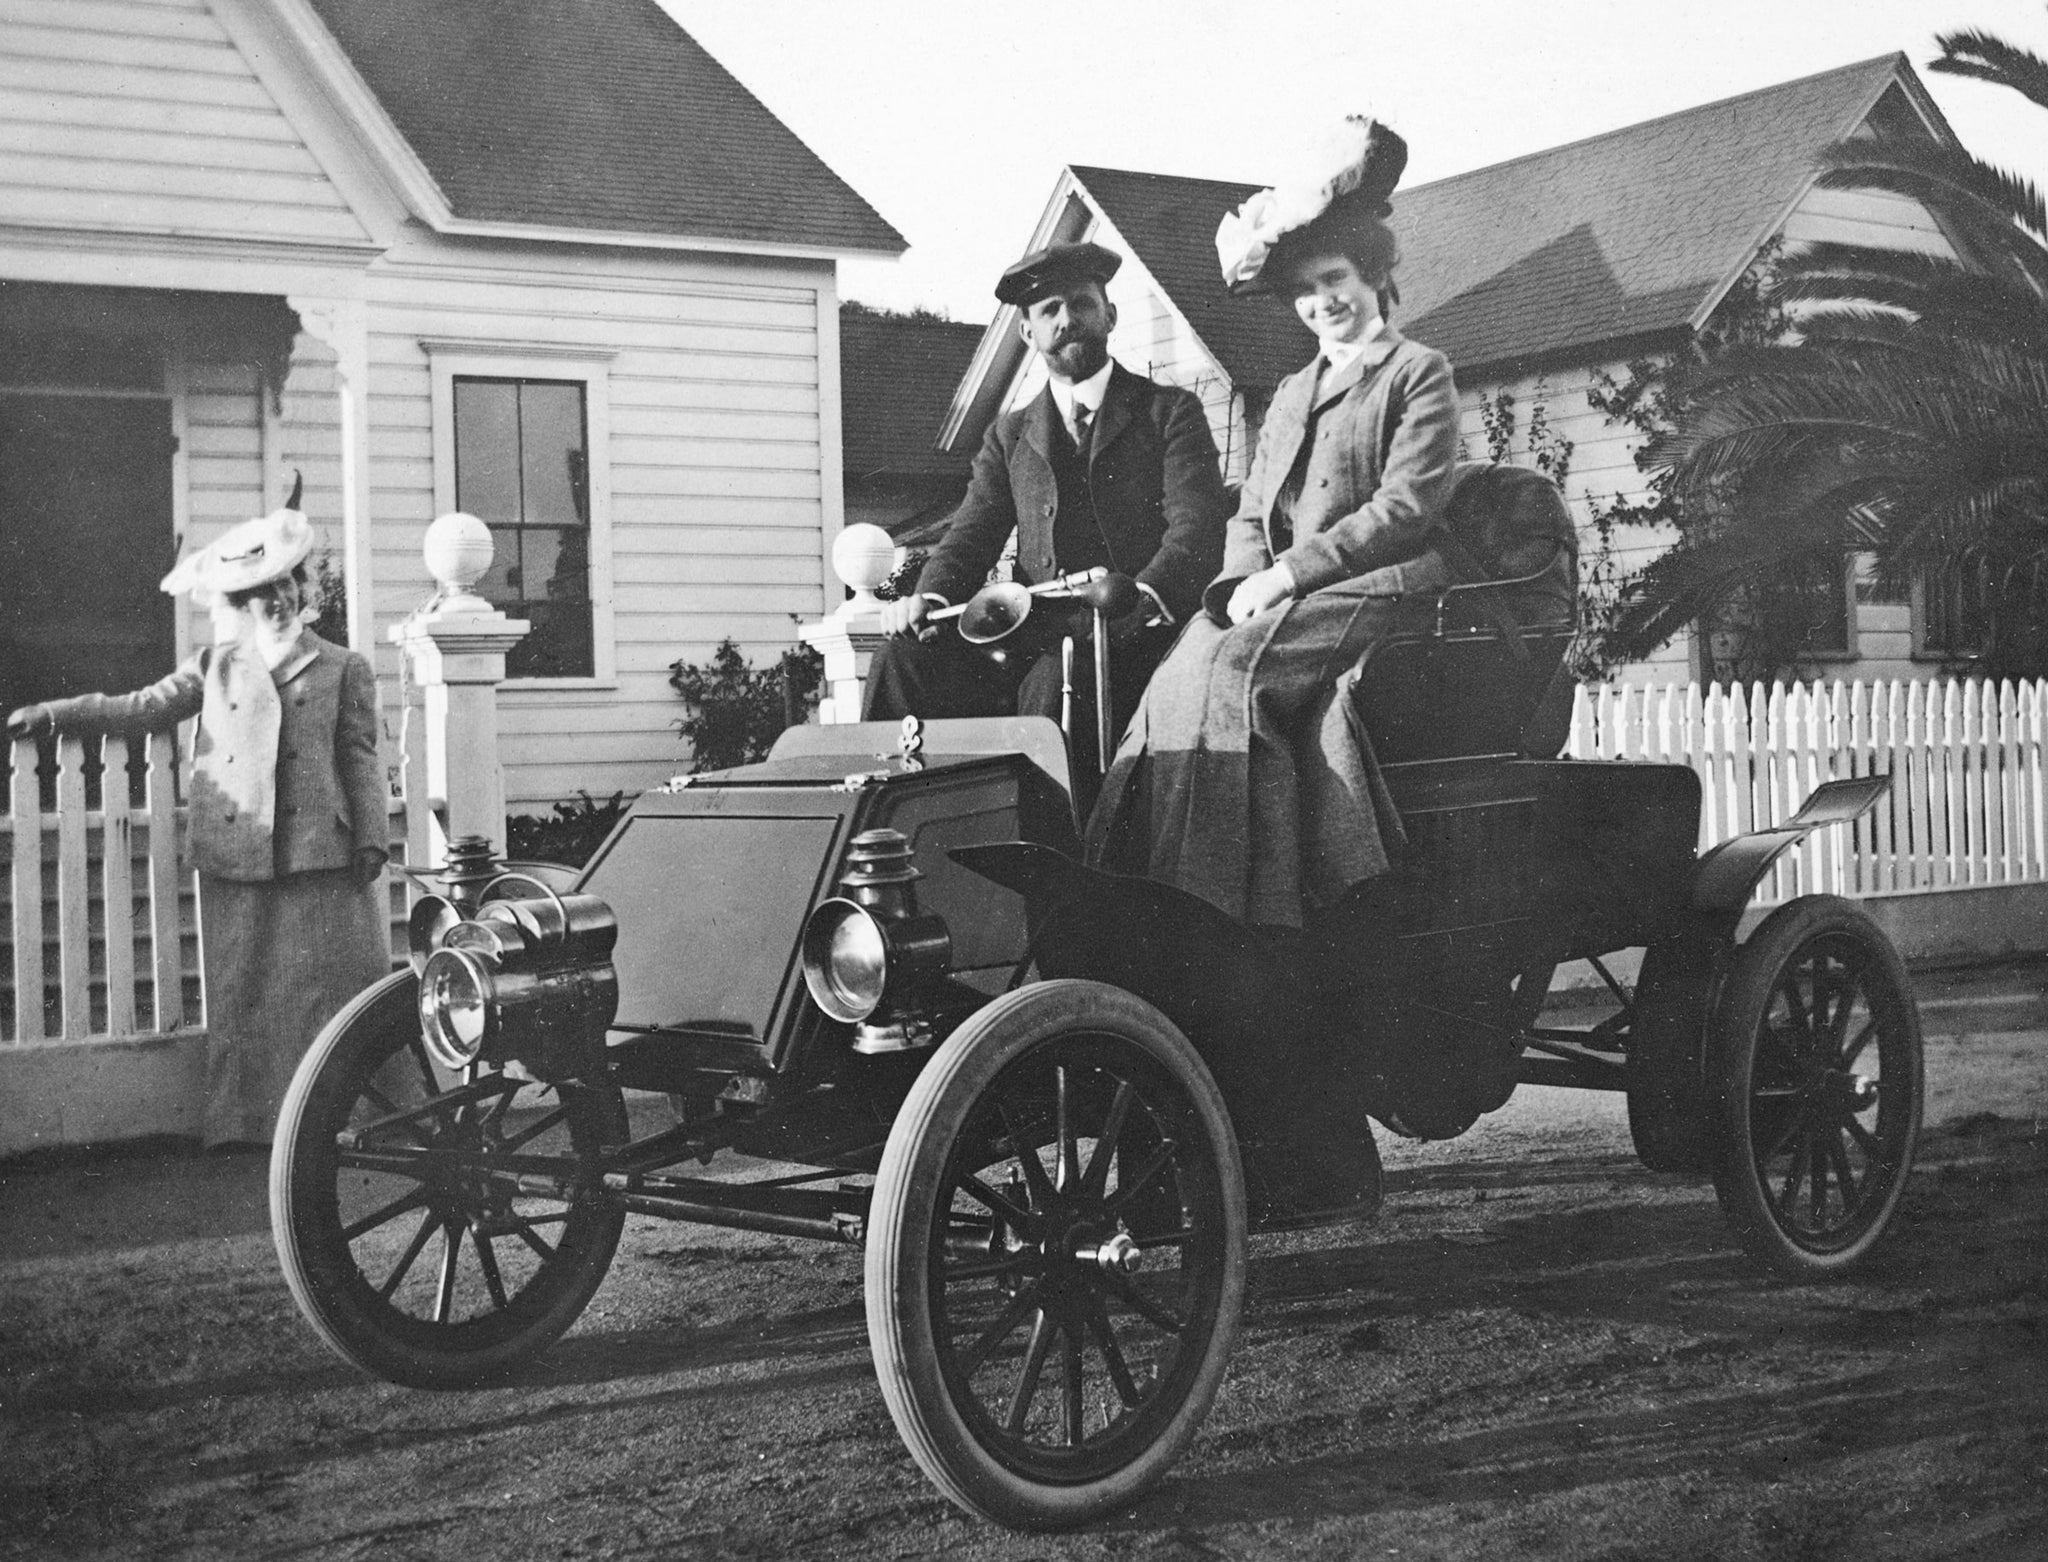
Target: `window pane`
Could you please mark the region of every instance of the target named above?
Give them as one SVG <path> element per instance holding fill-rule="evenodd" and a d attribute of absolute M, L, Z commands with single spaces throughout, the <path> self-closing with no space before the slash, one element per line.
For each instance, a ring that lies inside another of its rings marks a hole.
<path fill-rule="evenodd" d="M 581 382 L 460 377 L 454 379 L 457 505 L 491 524 L 496 548 L 492 567 L 478 585 L 478 594 L 511 616 L 529 621 L 532 630 L 507 659 L 510 677 L 593 676 L 595 669 L 591 591 L 585 389 Z"/>
<path fill-rule="evenodd" d="M 521 605 L 520 612 L 532 625 L 529 635 L 508 655 L 507 670 L 510 677 L 545 677 L 590 676 L 594 674 L 592 613 L 588 601 L 530 600 Z"/>
<path fill-rule="evenodd" d="M 587 533 L 549 528 L 528 528 L 522 537 L 522 595 L 529 600 L 587 600 L 589 595 Z"/>
<path fill-rule="evenodd" d="M 457 378 L 454 382 L 457 508 L 476 515 L 495 528 L 516 523 L 522 518 L 519 491 L 518 383 L 509 381 Z"/>
<path fill-rule="evenodd" d="M 521 433 L 524 519 L 529 524 L 573 525 L 587 523 L 583 389 L 579 384 L 529 381 L 521 386 Z"/>

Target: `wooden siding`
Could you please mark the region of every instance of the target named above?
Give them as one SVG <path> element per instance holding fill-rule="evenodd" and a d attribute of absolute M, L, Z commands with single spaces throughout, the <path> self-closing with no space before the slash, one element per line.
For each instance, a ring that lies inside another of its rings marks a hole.
<path fill-rule="evenodd" d="M 379 637 L 432 591 L 418 550 L 423 529 L 436 513 L 431 355 L 422 343 L 456 342 L 462 355 L 498 349 L 508 355 L 586 352 L 604 361 L 608 398 L 614 677 L 581 685 L 505 688 L 500 705 L 508 800 L 515 811 L 537 811 L 576 792 L 639 791 L 683 767 L 689 756 L 673 725 L 686 711 L 666 680 L 673 660 L 707 661 L 721 639 L 732 636 L 758 667 L 795 642 L 796 620 L 820 616 L 825 600 L 817 274 L 786 267 L 758 282 L 733 281 L 733 269 L 680 261 L 658 270 L 521 275 L 469 267 L 443 271 L 425 259 L 374 276 L 370 308 L 372 512 Z M 328 419 L 308 404 L 307 433 L 287 426 L 286 448 L 321 439 Z M 316 449 L 307 492 L 313 502 L 315 475 L 339 474 L 336 446 Z M 395 678 L 396 658 L 383 647 L 379 671 Z"/>
<path fill-rule="evenodd" d="M 1640 438 L 1624 426 L 1613 425 L 1588 402 L 1586 394 L 1603 368 L 1618 378 L 1627 371 L 1620 363 L 1596 367 L 1574 367 L 1509 379 L 1460 384 L 1460 435 L 1466 459 L 1487 460 L 1489 446 L 1481 410 L 1504 388 L 1514 397 L 1515 432 L 1507 458 L 1516 465 L 1535 466 L 1528 447 L 1532 411 L 1541 406 L 1550 435 L 1572 442 L 1564 492 L 1581 533 L 1581 570 L 1591 567 L 1601 545 L 1591 523 L 1596 509 L 1619 497 L 1638 502 L 1646 497 L 1643 477 L 1633 462 Z M 1619 670 L 1616 676 L 1628 684 L 1681 680 L 1691 675 L 1689 637 L 1682 636 L 1644 661 Z M 1670 534 L 1646 527 L 1622 527 L 1613 531 L 1610 558 L 1624 574 L 1640 568 L 1670 545 Z"/>
<path fill-rule="evenodd" d="M 1830 241 L 1881 249 L 1913 250 L 1953 257 L 1955 253 L 1928 210 L 1908 197 L 1872 190 L 1838 190 L 1815 188 L 1808 191 L 1788 217 L 1782 232 L 1788 246 Z"/>
<path fill-rule="evenodd" d="M 364 244 L 369 234 L 202 0 L 0 0 L 0 209 L 13 224 L 292 242 Z"/>

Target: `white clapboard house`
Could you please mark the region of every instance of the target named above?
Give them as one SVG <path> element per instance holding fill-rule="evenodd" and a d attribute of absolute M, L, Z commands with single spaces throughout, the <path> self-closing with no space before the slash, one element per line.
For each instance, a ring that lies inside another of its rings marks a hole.
<path fill-rule="evenodd" d="M 1585 393 L 1600 374 L 1621 375 L 1630 360 L 1673 348 L 1706 323 L 1766 245 L 1829 240 L 1953 253 L 1936 220 L 1917 203 L 1881 192 L 1816 189 L 1815 155 L 1830 142 L 1873 131 L 1951 139 L 1953 135 L 1904 56 L 1892 54 L 1396 192 L 1392 221 L 1402 245 L 1396 325 L 1451 357 L 1462 392 L 1466 451 L 1477 459 L 1489 451 L 1483 410 L 1507 389 L 1516 419 L 1512 459 L 1529 462 L 1529 433 L 1540 408 L 1548 439 L 1572 442 L 1567 492 L 1584 523 L 1597 499 L 1642 493 L 1633 455 L 1641 439 L 1590 406 Z M 1063 171 L 1028 244 L 1092 237 L 1128 257 L 1109 290 L 1120 314 L 1112 351 L 1129 366 L 1195 389 L 1206 403 L 1228 479 L 1242 479 L 1260 416 L 1278 380 L 1310 357 L 1313 339 L 1282 300 L 1230 298 L 1220 283 L 1213 240 L 1219 219 L 1255 192 L 1256 186 L 1074 165 Z M 1924 677 L 1968 650 L 1918 592 L 1910 602 L 1878 601 L 1847 560 L 1838 589 L 1815 602 L 1811 676 Z M 1043 374 L 1017 341 L 1014 310 L 1004 309 L 989 327 L 940 433 L 943 447 L 971 450 L 994 415 L 1036 394 Z M 1630 682 L 1687 677 L 1696 648 L 1676 642 L 1648 663 L 1622 670 Z M 1626 569 L 1669 542 L 1669 534 L 1617 533 L 1612 558 Z"/>
<path fill-rule="evenodd" d="M 400 668 L 383 632 L 430 592 L 418 542 L 432 517 L 460 507 L 493 524 L 499 553 L 483 592 L 532 627 L 500 701 L 511 806 L 658 781 L 682 758 L 666 667 L 733 636 L 759 659 L 840 595 L 824 559 L 842 520 L 836 265 L 842 255 L 899 253 L 898 233 L 649 0 L 0 0 L 0 705 L 160 676 L 208 632 L 203 615 L 176 611 L 155 589 L 176 553 L 280 502 L 303 471 L 306 508 L 345 587 L 353 642 L 376 655 L 390 701 Z"/>

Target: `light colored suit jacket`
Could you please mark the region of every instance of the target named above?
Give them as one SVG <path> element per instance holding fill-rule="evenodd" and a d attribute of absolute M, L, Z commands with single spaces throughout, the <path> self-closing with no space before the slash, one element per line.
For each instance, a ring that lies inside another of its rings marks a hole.
<path fill-rule="evenodd" d="M 133 735 L 167 729 L 197 713 L 200 721 L 189 785 L 189 863 L 206 875 L 243 881 L 264 881 L 295 873 L 347 867 L 360 849 L 388 850 L 387 787 L 379 754 L 374 674 L 367 659 L 306 631 L 300 652 L 274 674 L 235 646 L 204 648 L 158 683 L 125 695 L 96 694 L 45 703 L 58 730 Z"/>
<path fill-rule="evenodd" d="M 1204 598 L 1214 611 L 1225 586 L 1276 562 L 1271 529 L 1273 508 L 1314 421 L 1315 439 L 1293 514 L 1293 543 L 1277 554 L 1294 575 L 1298 595 L 1422 556 L 1449 495 L 1458 446 L 1458 408 L 1451 368 L 1443 354 L 1387 330 L 1330 384 L 1317 390 L 1318 360 L 1280 383 L 1265 419 L 1237 513 L 1227 527 L 1223 573 Z"/>

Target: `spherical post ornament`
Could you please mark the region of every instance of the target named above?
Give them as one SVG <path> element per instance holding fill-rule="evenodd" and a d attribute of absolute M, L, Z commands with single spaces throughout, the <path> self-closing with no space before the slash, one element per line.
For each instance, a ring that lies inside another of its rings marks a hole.
<path fill-rule="evenodd" d="M 897 567 L 898 553 L 896 545 L 883 528 L 869 523 L 855 523 L 844 527 L 832 544 L 831 559 L 835 573 L 854 594 L 838 611 L 843 618 L 878 612 L 882 605 L 874 590 L 891 577 Z"/>
<path fill-rule="evenodd" d="M 441 600 L 475 597 L 474 587 L 490 569 L 496 549 L 489 527 L 477 516 L 457 511 L 442 515 L 427 527 L 422 543 L 423 560 L 438 586 L 437 598 Z"/>

